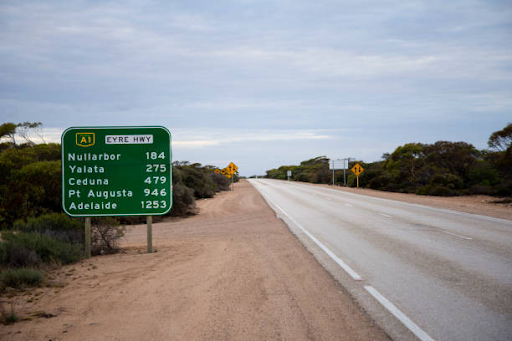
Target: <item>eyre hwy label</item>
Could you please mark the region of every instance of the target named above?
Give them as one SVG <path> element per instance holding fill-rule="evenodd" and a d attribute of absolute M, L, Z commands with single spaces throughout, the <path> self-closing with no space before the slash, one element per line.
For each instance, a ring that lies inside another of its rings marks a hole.
<path fill-rule="evenodd" d="M 70 216 L 119 216 L 142 215 L 161 215 L 169 212 L 172 206 L 172 170 L 171 133 L 164 127 L 72 127 L 62 133 L 62 194 L 64 211 Z"/>

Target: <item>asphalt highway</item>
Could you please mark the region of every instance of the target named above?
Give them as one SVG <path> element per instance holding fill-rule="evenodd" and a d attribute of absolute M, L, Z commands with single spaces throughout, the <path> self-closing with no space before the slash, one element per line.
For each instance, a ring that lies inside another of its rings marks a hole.
<path fill-rule="evenodd" d="M 448 340 L 512 340 L 512 221 L 445 210 L 424 206 L 354 194 L 338 190 L 285 181 L 258 179 L 250 181 L 266 199 L 276 212 L 298 234 L 316 246 L 310 250 L 319 258 L 327 258 L 346 275 L 339 281 L 347 287 L 382 327 L 395 339 Z"/>

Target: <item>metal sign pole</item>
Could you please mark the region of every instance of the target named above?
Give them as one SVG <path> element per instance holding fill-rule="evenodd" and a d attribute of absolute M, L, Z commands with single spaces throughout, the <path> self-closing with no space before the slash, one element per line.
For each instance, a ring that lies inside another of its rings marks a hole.
<path fill-rule="evenodd" d="M 86 217 L 85 220 L 85 258 L 91 258 L 91 219 L 90 217 Z"/>
<path fill-rule="evenodd" d="M 153 253 L 152 240 L 152 217 L 153 216 L 149 215 L 147 217 L 147 252 L 149 253 Z"/>

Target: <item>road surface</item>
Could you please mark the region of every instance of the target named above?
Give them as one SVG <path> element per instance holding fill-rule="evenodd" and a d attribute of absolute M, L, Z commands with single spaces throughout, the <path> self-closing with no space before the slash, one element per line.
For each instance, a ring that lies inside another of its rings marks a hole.
<path fill-rule="evenodd" d="M 359 301 L 394 339 L 449 340 L 512 340 L 512 221 L 457 212 L 354 194 L 338 190 L 285 181 L 259 179 L 250 181 L 267 200 L 276 212 L 305 243 L 328 269 L 342 269 L 342 275 L 334 275 Z"/>

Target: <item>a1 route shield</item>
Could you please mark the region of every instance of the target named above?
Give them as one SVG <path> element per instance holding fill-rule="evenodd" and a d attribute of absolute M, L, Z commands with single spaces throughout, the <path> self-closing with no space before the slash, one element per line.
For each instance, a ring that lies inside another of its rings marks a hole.
<path fill-rule="evenodd" d="M 66 130 L 62 135 L 62 198 L 64 212 L 72 216 L 120 216 L 143 215 L 161 215 L 169 212 L 172 206 L 172 170 L 171 133 L 164 127 L 73 127 Z"/>

